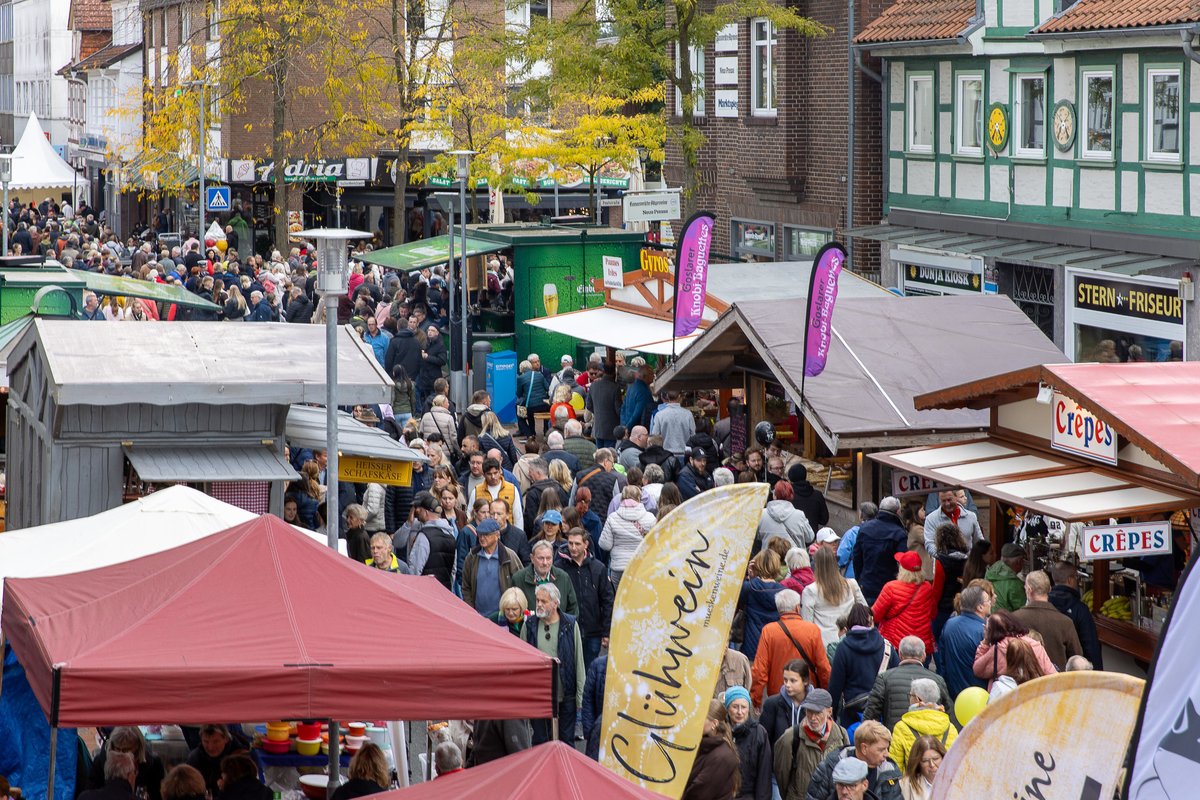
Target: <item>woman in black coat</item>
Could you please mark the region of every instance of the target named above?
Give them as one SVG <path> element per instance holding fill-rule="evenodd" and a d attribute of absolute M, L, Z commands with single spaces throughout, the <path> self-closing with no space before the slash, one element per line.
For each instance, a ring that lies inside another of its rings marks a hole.
<path fill-rule="evenodd" d="M 740 763 L 738 751 L 733 741 L 725 706 L 721 701 L 714 699 L 710 703 L 701 741 L 686 785 L 681 800 L 726 800 L 737 795 L 740 783 Z"/>
<path fill-rule="evenodd" d="M 749 692 L 745 687 L 731 686 L 724 692 L 724 700 L 732 729 L 732 735 L 739 754 L 741 775 L 739 792 L 736 796 L 737 800 L 769 800 L 772 796 L 772 748 L 767 732 L 752 715 Z"/>

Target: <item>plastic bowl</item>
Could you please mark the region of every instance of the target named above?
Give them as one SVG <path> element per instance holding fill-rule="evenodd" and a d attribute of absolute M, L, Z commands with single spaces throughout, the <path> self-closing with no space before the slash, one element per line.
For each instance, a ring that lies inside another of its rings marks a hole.
<path fill-rule="evenodd" d="M 285 722 L 269 722 L 266 727 L 266 739 L 271 741 L 282 742 L 286 742 L 290 737 L 291 730 L 289 724 Z"/>
<path fill-rule="evenodd" d="M 281 741 L 269 739 L 264 739 L 262 742 L 262 748 L 265 752 L 275 754 L 286 754 L 290 751 L 291 745 L 290 740 Z"/>
<path fill-rule="evenodd" d="M 370 741 L 382 748 L 386 748 L 388 743 L 388 728 L 380 726 L 371 726 L 367 728 L 367 735 Z"/>
<path fill-rule="evenodd" d="M 363 744 L 367 741 L 367 737 L 363 736 L 355 736 L 349 735 L 345 737 L 345 749 L 349 752 L 355 752 L 361 748 Z"/>
<path fill-rule="evenodd" d="M 300 784 L 304 795 L 311 800 L 325 800 L 327 793 L 327 785 L 328 779 L 327 775 L 315 774 L 313 775 L 304 775 L 300 777 Z"/>
<path fill-rule="evenodd" d="M 363 722 L 350 722 L 348 726 L 347 735 L 355 737 L 364 737 L 366 734 L 367 723 Z"/>
<path fill-rule="evenodd" d="M 312 756 L 319 754 L 321 742 L 320 739 L 296 739 L 296 750 L 299 755 Z"/>
<path fill-rule="evenodd" d="M 311 723 L 299 723 L 297 726 L 297 738 L 311 741 L 320 737 L 321 731 L 321 726 L 319 722 Z"/>

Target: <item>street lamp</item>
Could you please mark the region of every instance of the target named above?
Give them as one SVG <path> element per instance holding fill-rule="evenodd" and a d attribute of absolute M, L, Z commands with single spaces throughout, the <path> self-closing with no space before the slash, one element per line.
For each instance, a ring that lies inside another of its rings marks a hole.
<path fill-rule="evenodd" d="M 9 244 L 9 185 L 12 179 L 12 155 L 8 153 L 0 154 L 0 184 L 3 188 L 3 220 L 2 249 L 0 249 L 0 256 L 7 256 Z"/>
<path fill-rule="evenodd" d="M 460 314 L 462 370 L 458 375 L 460 404 L 460 408 L 466 408 L 467 394 L 466 367 L 469 357 L 468 328 L 468 291 L 469 283 L 467 273 L 467 226 L 466 189 L 470 174 L 471 158 L 477 153 L 469 150 L 460 150 L 449 153 L 456 157 L 456 176 L 459 182 L 459 200 L 461 241 L 459 278 L 461 299 L 460 306 Z M 454 305 L 453 298 L 453 283 L 448 286 L 451 310 Z M 455 335 L 454 322 L 451 314 L 450 327 L 450 337 Z M 453 272 L 453 263 L 448 271 Z"/>
<path fill-rule="evenodd" d="M 199 228 L 197 232 L 197 239 L 204 241 L 206 219 L 206 195 L 207 139 L 207 117 L 206 82 L 202 80 L 191 80 L 180 85 L 191 87 L 199 87 L 200 102 L 199 117 L 200 122 L 199 141 Z"/>
<path fill-rule="evenodd" d="M 315 240 L 317 247 L 317 291 L 323 295 L 326 315 L 326 370 L 327 478 L 326 511 L 327 545 L 337 553 L 340 529 L 340 512 L 338 500 L 338 437 L 336 391 L 337 381 L 337 307 L 339 297 L 348 291 L 348 269 L 347 246 L 351 239 L 370 238 L 370 233 L 348 229 L 317 228 L 298 232 L 298 236 Z M 337 785 L 339 773 L 338 720 L 330 720 L 329 767 L 329 796 Z"/>

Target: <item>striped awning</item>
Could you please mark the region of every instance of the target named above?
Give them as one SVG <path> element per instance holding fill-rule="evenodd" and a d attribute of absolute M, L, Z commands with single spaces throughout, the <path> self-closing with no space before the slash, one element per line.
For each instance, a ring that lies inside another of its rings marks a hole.
<path fill-rule="evenodd" d="M 1020 239 L 954 232 L 887 224 L 848 230 L 847 236 L 883 242 L 891 245 L 913 247 L 956 255 L 992 257 L 1004 261 L 1050 267 L 1065 267 L 1103 271 L 1126 275 L 1136 275 L 1158 268 L 1180 264 L 1185 260 L 1145 254 L 1032 241 Z"/>

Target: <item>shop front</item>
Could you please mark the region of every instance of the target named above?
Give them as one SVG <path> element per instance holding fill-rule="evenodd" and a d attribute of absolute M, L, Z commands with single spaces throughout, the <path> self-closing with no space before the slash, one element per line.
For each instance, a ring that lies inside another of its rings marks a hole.
<path fill-rule="evenodd" d="M 995 278 L 986 281 L 984 260 L 979 257 L 962 257 L 942 255 L 908 248 L 897 247 L 891 251 L 891 256 L 897 264 L 900 278 L 900 287 L 906 296 L 932 296 L 996 294 Z"/>
<path fill-rule="evenodd" d="M 1089 270 L 1067 270 L 1066 278 L 1069 295 L 1066 322 L 1066 351 L 1077 362 L 1094 361 L 1101 362 L 1180 361 L 1185 359 L 1185 316 L 1180 280 L 1145 276 L 1117 277 Z"/>
<path fill-rule="evenodd" d="M 915 397 L 916 410 L 967 408 L 989 411 L 987 435 L 957 444 L 931 444 L 869 455 L 893 475 L 929 486 L 965 487 L 977 498 L 990 498 L 990 533 L 993 558 L 1004 544 L 1014 542 L 1025 548 L 1027 569 L 1043 569 L 1056 562 L 1067 562 L 1077 569 L 1084 600 L 1091 606 L 1102 643 L 1149 663 L 1178 581 L 1196 543 L 1194 523 L 1200 503 L 1200 454 L 1190 430 L 1200 419 L 1193 400 L 1200 374 L 1191 364 L 1153 364 L 1058 364 L 1009 372 Z"/>

